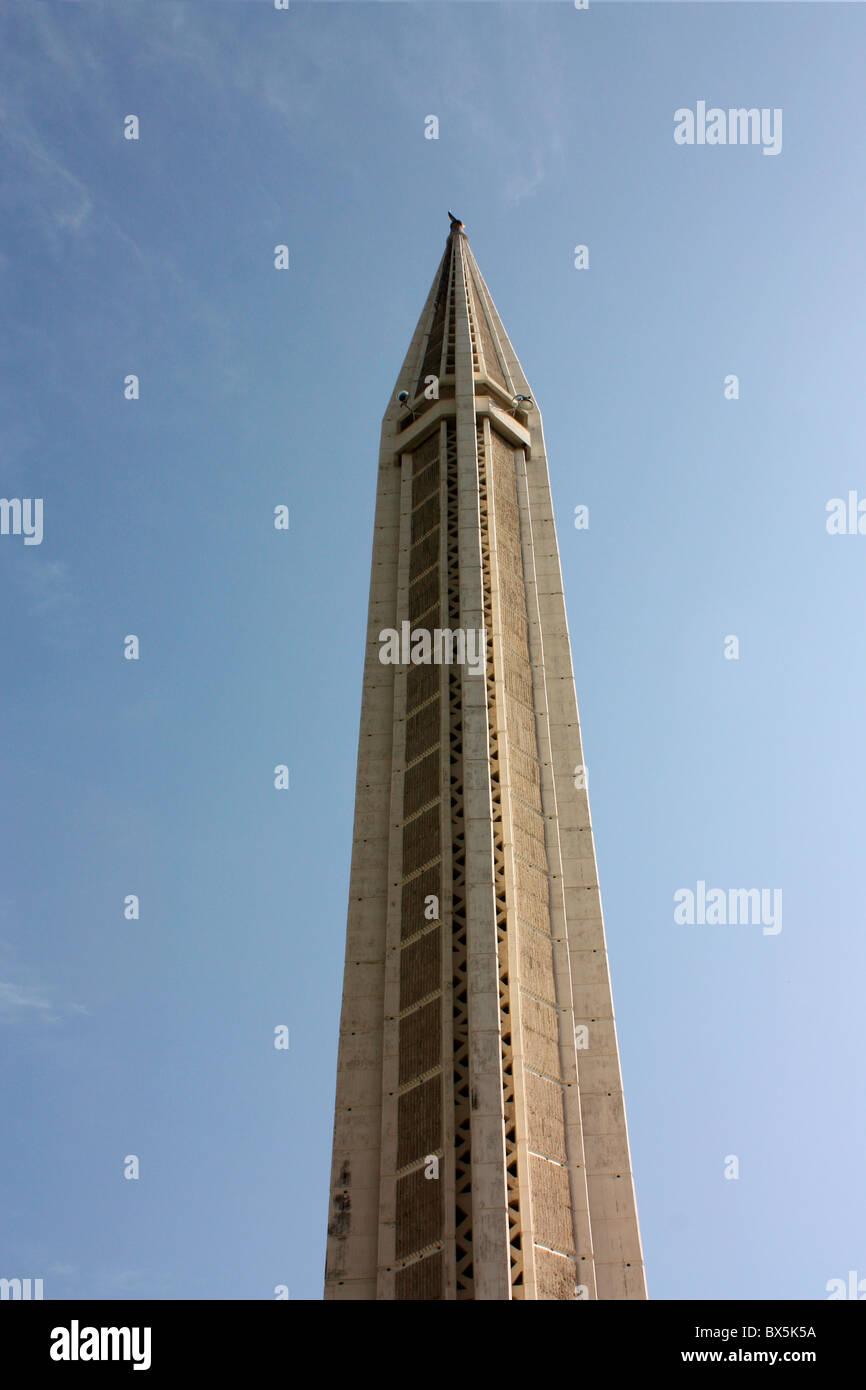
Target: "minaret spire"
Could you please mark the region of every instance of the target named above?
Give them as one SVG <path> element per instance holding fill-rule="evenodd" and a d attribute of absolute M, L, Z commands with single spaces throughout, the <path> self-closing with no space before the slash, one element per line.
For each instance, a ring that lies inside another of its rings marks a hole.
<path fill-rule="evenodd" d="M 541 414 L 476 263 L 461 221 L 451 211 L 448 241 L 383 420 L 377 485 L 335 1117 L 326 1299 L 429 1300 L 628 1300 L 646 1297 L 598 880 Z"/>

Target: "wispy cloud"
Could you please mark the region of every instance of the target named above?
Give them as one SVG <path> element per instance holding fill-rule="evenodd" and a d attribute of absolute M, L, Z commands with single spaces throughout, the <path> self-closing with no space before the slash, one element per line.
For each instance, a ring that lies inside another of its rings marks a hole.
<path fill-rule="evenodd" d="M 38 623 L 41 637 L 57 651 L 72 651 L 77 645 L 77 621 L 80 611 L 80 602 L 73 577 L 67 563 L 42 555 L 37 547 L 7 547 L 5 557 L 7 570 L 13 583 L 23 593 L 28 616 Z"/>
<path fill-rule="evenodd" d="M 61 16 L 48 5 L 34 5 L 27 8 L 27 43 L 6 43 L 0 104 L 0 148 L 4 151 L 9 172 L 0 192 L 0 206 L 22 225 L 30 225 L 48 244 L 55 260 L 63 259 L 69 239 L 108 230 L 141 260 L 142 253 L 136 242 L 95 199 L 86 180 L 72 168 L 70 158 L 63 148 L 71 124 L 67 115 L 70 102 L 85 103 L 96 124 L 108 129 L 117 118 L 116 104 L 103 60 L 88 41 L 82 25 L 69 26 L 67 16 Z M 70 142 L 88 168 L 88 142 Z"/>
<path fill-rule="evenodd" d="M 516 206 L 526 198 L 534 194 L 544 181 L 544 170 L 540 160 L 536 155 L 532 160 L 532 166 L 531 170 L 520 168 L 513 170 L 505 180 L 505 199 L 512 206 Z"/>
<path fill-rule="evenodd" d="M 85 1004 L 60 999 L 54 986 L 40 979 L 37 972 L 27 967 L 19 958 L 20 954 L 5 932 L 9 920 L 8 899 L 0 903 L 0 926 L 3 930 L 0 941 L 0 967 L 3 977 L 0 981 L 0 1023 L 9 1026 L 55 1026 L 76 1016 L 89 1015 Z"/>
<path fill-rule="evenodd" d="M 24 216 L 43 233 L 56 254 L 62 254 L 63 244 L 61 233 L 81 234 L 93 210 L 93 202 L 87 187 L 62 161 L 41 136 L 20 102 L 13 105 L 8 98 L 0 109 L 0 140 L 5 148 L 8 163 L 15 172 L 15 178 L 8 181 L 3 196 L 3 205 L 15 204 L 19 216 Z"/>
<path fill-rule="evenodd" d="M 49 1014 L 53 1013 L 53 1006 L 43 991 L 10 982 L 0 981 L 0 1016 L 7 1018 L 21 1016 L 22 1012 L 26 1014 L 33 1011 Z"/>
<path fill-rule="evenodd" d="M 8 1025 L 25 1024 L 34 1020 L 46 1025 L 57 1025 L 71 1014 L 88 1015 L 87 1006 L 76 1003 L 59 1003 L 51 997 L 52 992 L 49 986 L 30 986 L 8 980 L 0 982 L 0 1022 Z"/>
<path fill-rule="evenodd" d="M 142 1286 L 142 1281 L 146 1279 L 146 1271 L 134 1269 L 102 1274 L 102 1282 L 106 1287 L 122 1291 L 134 1289 Z"/>
<path fill-rule="evenodd" d="M 65 562 L 45 559 L 36 555 L 35 563 L 19 570 L 20 580 L 28 595 L 29 601 L 29 610 L 34 616 L 43 617 L 56 614 L 77 603 L 77 598 L 73 590 L 69 569 Z"/>

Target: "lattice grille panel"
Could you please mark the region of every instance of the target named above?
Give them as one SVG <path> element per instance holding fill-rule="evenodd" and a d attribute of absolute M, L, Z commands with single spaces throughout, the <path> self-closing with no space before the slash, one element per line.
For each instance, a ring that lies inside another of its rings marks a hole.
<path fill-rule="evenodd" d="M 439 577 L 437 569 L 432 569 L 411 585 L 409 596 L 408 618 L 410 622 L 414 622 L 429 610 L 433 605 L 438 603 L 439 591 Z M 435 622 L 426 626 L 435 626 Z"/>
<path fill-rule="evenodd" d="M 421 1250 L 439 1239 L 442 1227 L 442 1216 L 441 1183 L 435 1178 L 425 1178 L 423 1166 L 398 1179 L 396 1189 L 396 1218 L 397 1230 L 396 1257 L 400 1259 Z M 403 1297 L 428 1297 L 432 1295 L 414 1293 Z M 424 1274 L 433 1274 L 431 1269 Z"/>
<path fill-rule="evenodd" d="M 400 999 L 399 1008 L 403 1011 L 429 995 L 440 986 L 441 958 L 440 927 L 432 931 L 406 945 L 401 953 Z"/>
<path fill-rule="evenodd" d="M 405 759 L 407 763 L 413 762 L 416 758 L 430 750 L 439 741 L 440 710 L 438 696 L 407 719 L 407 725 Z"/>
<path fill-rule="evenodd" d="M 434 458 L 422 471 L 415 473 L 412 484 L 412 504 L 413 510 L 439 489 L 439 463 L 438 458 Z M 413 454 L 413 461 L 417 457 Z"/>
<path fill-rule="evenodd" d="M 399 1039 L 399 1083 L 403 1085 L 427 1073 L 439 1064 L 441 1052 L 441 1000 L 437 997 L 428 1003 L 414 1010 L 401 1020 Z"/>
<path fill-rule="evenodd" d="M 411 541 L 413 545 L 437 525 L 439 520 L 439 500 L 438 495 L 432 495 L 416 509 L 412 512 L 411 523 Z"/>
<path fill-rule="evenodd" d="M 427 868 L 404 884 L 402 892 L 402 930 L 401 934 L 403 939 L 413 937 L 429 924 L 425 916 L 425 899 L 431 895 L 440 896 L 440 868 L 438 864 Z"/>
<path fill-rule="evenodd" d="M 409 578 L 411 584 L 438 560 L 440 539 L 439 528 L 437 526 L 413 546 L 410 556 Z"/>
<path fill-rule="evenodd" d="M 411 816 L 433 799 L 439 797 L 440 787 L 440 772 L 439 751 L 437 747 L 409 769 L 405 775 L 404 784 L 404 815 Z"/>
<path fill-rule="evenodd" d="M 398 1099 L 398 1134 L 397 1167 L 401 1168 L 440 1148 L 442 1136 L 441 1093 L 441 1077 L 437 1075 L 402 1093 Z"/>
<path fill-rule="evenodd" d="M 437 803 L 406 823 L 403 830 L 403 872 L 408 875 L 428 861 L 438 858 L 440 851 L 440 824 L 439 807 Z"/>
<path fill-rule="evenodd" d="M 397 1271 L 395 1283 L 395 1295 L 398 1300 L 419 1300 L 430 1301 L 442 1299 L 442 1253 L 438 1252 Z"/>
<path fill-rule="evenodd" d="M 440 670 L 434 663 L 413 665 L 409 668 L 407 678 L 407 713 L 412 713 L 425 703 L 435 694 L 439 693 L 441 681 Z"/>
<path fill-rule="evenodd" d="M 441 929 L 430 932 L 431 896 L 441 902 L 442 882 L 441 846 L 440 709 L 441 672 L 430 665 L 409 665 L 406 679 L 407 713 L 404 755 L 402 852 L 401 943 L 398 1035 L 397 1168 L 442 1150 L 442 959 L 438 947 Z M 439 435 L 437 430 L 414 451 L 412 459 L 410 581 L 407 616 L 411 622 L 426 613 L 438 614 L 440 575 L 438 560 L 441 514 Z M 397 1259 L 408 1258 L 442 1238 L 443 1206 L 439 1181 L 423 1178 L 423 1169 L 397 1178 L 395 1237 Z M 394 1289 L 398 1298 L 441 1297 L 442 1289 L 433 1290 L 430 1285 L 438 1266 L 427 1262 L 417 1276 L 397 1270 Z"/>

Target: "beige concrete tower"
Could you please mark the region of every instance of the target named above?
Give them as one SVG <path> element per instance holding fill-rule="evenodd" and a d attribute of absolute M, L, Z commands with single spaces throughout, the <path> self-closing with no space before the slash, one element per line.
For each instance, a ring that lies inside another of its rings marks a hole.
<path fill-rule="evenodd" d="M 337 1088 L 325 1296 L 330 1299 L 644 1299 L 646 1295 L 599 889 L 542 425 L 527 383 L 458 221 L 453 219 L 448 243 L 383 421 L 369 606 Z"/>

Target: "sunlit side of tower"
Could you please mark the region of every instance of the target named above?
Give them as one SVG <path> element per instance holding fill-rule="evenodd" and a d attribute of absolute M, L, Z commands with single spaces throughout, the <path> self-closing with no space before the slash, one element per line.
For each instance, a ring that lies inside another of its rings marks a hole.
<path fill-rule="evenodd" d="M 586 779 L 541 417 L 459 223 L 455 222 L 384 419 L 380 452 L 363 692 L 337 1088 L 325 1294 L 326 1299 L 644 1299 L 646 1293 Z M 476 675 L 466 663 L 382 664 L 380 633 L 405 623 L 417 630 L 484 631 L 485 669 Z"/>

